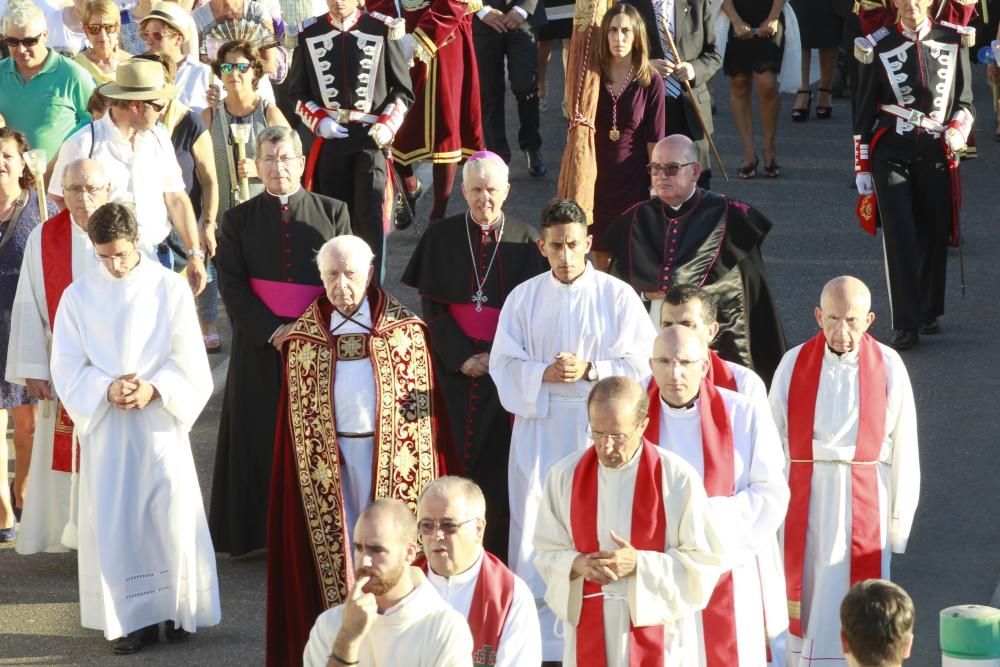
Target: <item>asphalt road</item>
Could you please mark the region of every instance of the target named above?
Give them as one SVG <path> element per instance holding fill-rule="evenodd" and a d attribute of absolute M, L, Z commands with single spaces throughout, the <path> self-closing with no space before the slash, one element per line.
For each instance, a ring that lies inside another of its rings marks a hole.
<path fill-rule="evenodd" d="M 919 608 L 912 666 L 940 665 L 937 647 L 937 614 L 941 608 L 960 603 L 990 603 L 1000 570 L 1000 525 L 992 508 L 998 504 L 997 435 L 1000 419 L 995 401 L 1000 392 L 1000 364 L 994 332 L 1000 325 L 998 273 L 988 254 L 998 239 L 997 173 L 1000 168 L 1000 145 L 994 141 L 989 96 L 979 67 L 976 92 L 981 118 L 977 129 L 981 158 L 963 166 L 966 294 L 960 296 L 958 255 L 950 257 L 948 307 L 941 336 L 925 337 L 920 346 L 904 355 L 917 397 L 923 475 L 922 496 L 907 554 L 893 560 L 893 578 L 909 590 Z M 849 105 L 837 99 L 832 121 L 793 125 L 787 117 L 792 99 L 784 96 L 779 137 L 779 161 L 785 169 L 779 179 L 723 182 L 716 173 L 715 189 L 753 204 L 770 216 L 776 224 L 765 245 L 765 255 L 790 343 L 800 343 L 816 331 L 812 311 L 825 280 L 843 273 L 855 274 L 873 287 L 876 337 L 888 333 L 888 309 L 879 242 L 863 233 L 855 222 Z M 264 562 L 261 557 L 238 560 L 218 558 L 223 618 L 219 626 L 202 630 L 185 645 L 156 645 L 131 658 L 111 658 L 108 644 L 97 632 L 80 629 L 75 558 L 73 554 L 21 557 L 8 545 L 0 546 L 0 665 L 100 665 L 112 662 L 157 665 L 254 665 L 263 663 Z M 509 214 L 536 223 L 542 205 L 553 196 L 566 126 L 557 106 L 562 74 L 557 55 L 553 58 L 553 98 L 542 122 L 550 173 L 539 180 L 528 177 L 523 157 L 516 155 L 511 170 L 512 194 L 505 208 Z M 191 434 L 204 498 L 209 496 L 221 394 L 217 392 Z M 720 74 L 713 84 L 717 104 L 716 141 L 732 175 L 742 155 L 728 109 L 728 86 Z M 416 231 L 408 230 L 390 236 L 386 286 L 412 307 L 419 306 L 415 293 L 397 282 L 416 241 Z M 509 136 L 516 141 L 513 99 L 508 97 Z M 430 202 L 421 201 L 417 217 L 425 223 Z M 461 210 L 460 192 L 456 189 L 450 211 Z M 225 357 L 214 357 L 211 362 L 222 372 Z"/>

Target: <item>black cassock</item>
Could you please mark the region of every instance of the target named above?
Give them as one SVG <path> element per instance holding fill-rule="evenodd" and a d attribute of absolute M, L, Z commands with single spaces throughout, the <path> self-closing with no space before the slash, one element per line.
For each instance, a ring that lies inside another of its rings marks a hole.
<path fill-rule="evenodd" d="M 642 292 L 665 292 L 673 285 L 689 284 L 703 287 L 717 302 L 720 331 L 712 346 L 723 358 L 755 370 L 768 385 L 786 348 L 782 326 L 768 281 L 760 245 L 773 224 L 754 208 L 716 193 L 699 188 L 676 212 L 656 198 L 635 207 L 614 223 L 608 234 L 613 258 L 611 272 Z"/>
<path fill-rule="evenodd" d="M 268 340 L 278 328 L 296 317 L 276 315 L 251 285 L 251 280 L 269 281 L 272 289 L 286 286 L 321 286 L 322 282 L 315 260 L 318 249 L 331 237 L 351 233 L 348 209 L 342 202 L 301 189 L 288 197 L 287 205 L 266 192 L 224 213 L 216 259 L 220 292 L 233 324 L 232 346 L 221 415 L 212 487 L 209 521 L 215 551 L 239 556 L 265 546 L 269 489 L 278 404 L 282 378 L 281 355 Z"/>
<path fill-rule="evenodd" d="M 460 469 L 447 471 L 473 479 L 482 488 L 487 501 L 485 549 L 506 561 L 509 518 L 507 471 L 511 434 L 511 417 L 501 405 L 494 382 L 488 374 L 475 378 L 467 376 L 459 370 L 463 363 L 478 352 L 490 352 L 501 307 L 512 290 L 521 283 L 547 270 L 549 266 L 534 242 L 541 237 L 533 227 L 507 217 L 497 246 L 498 228 L 485 232 L 464 213 L 446 218 L 430 226 L 421 238 L 402 277 L 402 282 L 417 289 L 422 297 L 423 316 L 429 328 L 436 376 L 445 395 L 449 419 L 454 436 Z M 485 277 L 481 292 L 486 301 L 474 301 L 481 280 Z M 482 311 L 476 311 L 477 303 L 482 306 Z"/>

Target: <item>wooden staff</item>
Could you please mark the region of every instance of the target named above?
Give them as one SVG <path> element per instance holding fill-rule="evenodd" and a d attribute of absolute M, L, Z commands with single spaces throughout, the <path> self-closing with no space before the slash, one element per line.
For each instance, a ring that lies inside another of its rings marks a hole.
<path fill-rule="evenodd" d="M 681 82 L 687 94 L 690 99 L 698 121 L 708 142 L 711 153 L 718 165 L 726 181 L 730 180 L 724 165 L 724 164 L 698 107 L 697 100 L 689 81 L 686 80 Z M 675 66 L 683 62 L 680 56 L 670 32 L 668 23 L 666 17 L 663 20 L 663 31 L 667 41 L 668 47 L 674 59 Z"/>

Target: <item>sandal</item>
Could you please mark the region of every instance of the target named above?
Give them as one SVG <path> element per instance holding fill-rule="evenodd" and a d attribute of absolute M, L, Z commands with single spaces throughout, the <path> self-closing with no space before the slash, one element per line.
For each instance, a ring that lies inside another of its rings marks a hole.
<path fill-rule="evenodd" d="M 812 99 L 812 91 L 809 89 L 801 89 L 796 92 L 796 101 L 799 95 L 808 95 L 807 104 L 804 108 L 793 108 L 791 112 L 791 117 L 794 122 L 804 122 L 808 120 Z"/>
<path fill-rule="evenodd" d="M 780 176 L 781 170 L 781 166 L 773 161 L 771 163 L 764 166 L 764 176 L 767 178 L 776 178 Z"/>
<path fill-rule="evenodd" d="M 829 120 L 832 116 L 832 112 L 833 108 L 832 105 L 828 106 L 820 106 L 817 104 L 815 112 L 816 118 L 822 120 Z M 818 87 L 817 92 L 826 94 L 832 97 L 832 90 L 819 88 Z"/>
<path fill-rule="evenodd" d="M 757 170 L 759 163 L 759 159 L 755 154 L 754 162 L 750 165 L 741 165 L 737 171 L 737 175 L 740 179 L 747 180 L 755 178 L 757 174 Z"/>
<path fill-rule="evenodd" d="M 209 354 L 216 354 L 222 351 L 221 337 L 217 334 L 207 334 L 203 336 L 203 340 L 206 351 Z"/>

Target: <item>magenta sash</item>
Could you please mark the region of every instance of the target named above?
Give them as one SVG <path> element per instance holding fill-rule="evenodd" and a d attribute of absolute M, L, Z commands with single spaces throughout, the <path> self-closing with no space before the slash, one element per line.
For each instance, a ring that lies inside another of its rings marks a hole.
<path fill-rule="evenodd" d="M 250 278 L 250 287 L 254 294 L 276 315 L 280 317 L 298 319 L 316 298 L 325 292 L 322 285 L 310 285 Z"/>
<path fill-rule="evenodd" d="M 449 313 L 466 336 L 474 339 L 488 341 L 494 340 L 498 326 L 500 310 L 495 308 L 485 307 L 480 311 L 476 311 L 475 305 L 470 304 L 448 304 Z"/>

